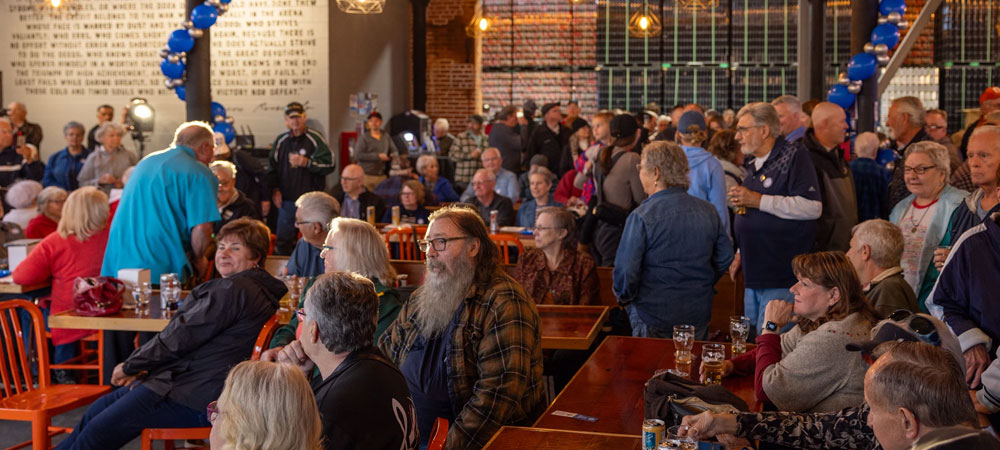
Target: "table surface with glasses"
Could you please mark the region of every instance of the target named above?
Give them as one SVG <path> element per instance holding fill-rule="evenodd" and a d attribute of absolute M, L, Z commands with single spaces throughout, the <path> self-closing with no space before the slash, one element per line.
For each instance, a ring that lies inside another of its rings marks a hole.
<path fill-rule="evenodd" d="M 160 306 L 160 295 L 158 291 L 154 291 L 151 297 L 148 313 L 141 313 L 136 309 L 123 309 L 112 315 L 96 317 L 80 316 L 74 309 L 51 315 L 49 319 L 49 328 L 56 328 L 131 331 L 156 332 L 162 331 L 170 321 L 170 317 L 166 316 Z M 181 291 L 181 299 L 185 298 L 190 291 Z"/>
<path fill-rule="evenodd" d="M 614 450 L 641 450 L 641 440 L 639 434 L 631 435 L 585 432 L 550 429 L 517 427 L 503 426 L 483 448 L 487 450 Z"/>
<path fill-rule="evenodd" d="M 644 417 L 644 389 L 646 381 L 659 370 L 674 368 L 674 340 L 616 336 L 609 336 L 601 344 L 533 426 L 540 428 L 633 435 L 639 435 Z M 752 408 L 758 407 L 754 392 L 753 376 L 724 378 L 722 385 L 741 398 Z M 695 342 L 693 352 L 696 357 L 692 364 L 691 379 L 696 380 L 703 342 Z M 598 418 L 594 423 L 573 418 L 553 415 L 555 411 L 581 414 Z M 731 350 L 727 344 L 727 359 L 732 359 Z"/>

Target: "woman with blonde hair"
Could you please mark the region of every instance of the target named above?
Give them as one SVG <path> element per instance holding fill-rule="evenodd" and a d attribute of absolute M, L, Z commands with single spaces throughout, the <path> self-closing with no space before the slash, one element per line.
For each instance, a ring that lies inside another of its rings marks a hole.
<path fill-rule="evenodd" d="M 44 314 L 53 314 L 73 309 L 73 284 L 77 277 L 99 277 L 108 238 L 108 225 L 109 210 L 107 195 L 94 187 L 83 187 L 70 194 L 66 199 L 56 231 L 45 237 L 12 274 L 14 282 L 21 285 L 36 285 L 51 282 L 51 295 L 38 301 Z M 60 363 L 76 355 L 76 341 L 95 332 L 94 330 L 51 329 L 52 342 L 55 347 L 53 357 L 54 363 Z M 57 373 L 57 381 L 68 381 L 62 373 Z"/>
<path fill-rule="evenodd" d="M 210 436 L 211 449 L 220 450 L 317 450 L 322 448 L 322 426 L 314 394 L 301 370 L 291 365 L 260 361 L 246 361 L 236 365 L 227 376 L 224 388 L 218 400 L 209 404 L 207 410 L 207 418 L 213 425 Z"/>
<path fill-rule="evenodd" d="M 382 237 L 374 227 L 365 221 L 342 217 L 334 218 L 321 253 L 325 268 L 324 273 L 339 272 L 354 272 L 366 277 L 374 284 L 379 303 L 375 342 L 397 317 L 401 308 L 398 292 L 391 287 L 395 284 L 397 273 L 391 264 L 387 247 Z M 296 332 L 300 323 L 297 315 L 293 315 L 288 324 L 279 328 L 270 344 L 271 348 L 268 352 L 281 347 L 296 339 Z M 300 298 L 299 308 L 304 308 L 306 293 L 315 278 L 307 285 Z M 261 359 L 267 359 L 267 353 Z"/>

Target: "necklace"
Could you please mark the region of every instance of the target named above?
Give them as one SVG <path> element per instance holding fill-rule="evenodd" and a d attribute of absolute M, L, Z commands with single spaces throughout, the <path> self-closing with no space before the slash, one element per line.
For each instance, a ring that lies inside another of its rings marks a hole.
<path fill-rule="evenodd" d="M 916 214 L 911 214 L 909 219 L 911 227 L 911 234 L 916 232 L 920 223 L 921 223 L 929 211 L 931 206 L 935 204 L 939 200 L 936 197 L 935 200 L 924 206 L 918 206 L 915 198 L 912 202 L 910 206 L 914 209 L 922 209 L 924 210 L 920 217 L 914 222 L 913 218 Z"/>

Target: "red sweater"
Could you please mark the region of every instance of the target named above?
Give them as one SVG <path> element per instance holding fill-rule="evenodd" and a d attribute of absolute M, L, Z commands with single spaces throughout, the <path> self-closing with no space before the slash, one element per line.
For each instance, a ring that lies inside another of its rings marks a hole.
<path fill-rule="evenodd" d="M 25 237 L 31 239 L 42 239 L 46 237 L 57 230 L 58 223 L 42 213 L 30 220 L 25 230 Z"/>
<path fill-rule="evenodd" d="M 51 233 L 38 244 L 12 274 L 14 283 L 25 285 L 39 284 L 51 281 L 51 291 L 50 301 L 50 313 L 54 314 L 73 309 L 73 282 L 78 277 L 86 277 L 99 276 L 108 239 L 108 228 L 105 228 L 82 243 L 74 235 L 64 238 L 57 233 Z M 76 341 L 94 332 L 90 330 L 60 329 L 52 329 L 52 345 L 60 345 Z"/>

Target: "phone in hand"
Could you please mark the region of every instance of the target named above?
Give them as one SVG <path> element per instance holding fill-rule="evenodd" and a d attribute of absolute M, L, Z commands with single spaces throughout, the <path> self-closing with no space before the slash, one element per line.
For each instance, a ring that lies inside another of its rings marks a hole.
<path fill-rule="evenodd" d="M 18 148 L 22 147 L 26 145 L 26 136 L 23 134 L 21 134 L 17 136 L 16 144 L 17 148 Z"/>

